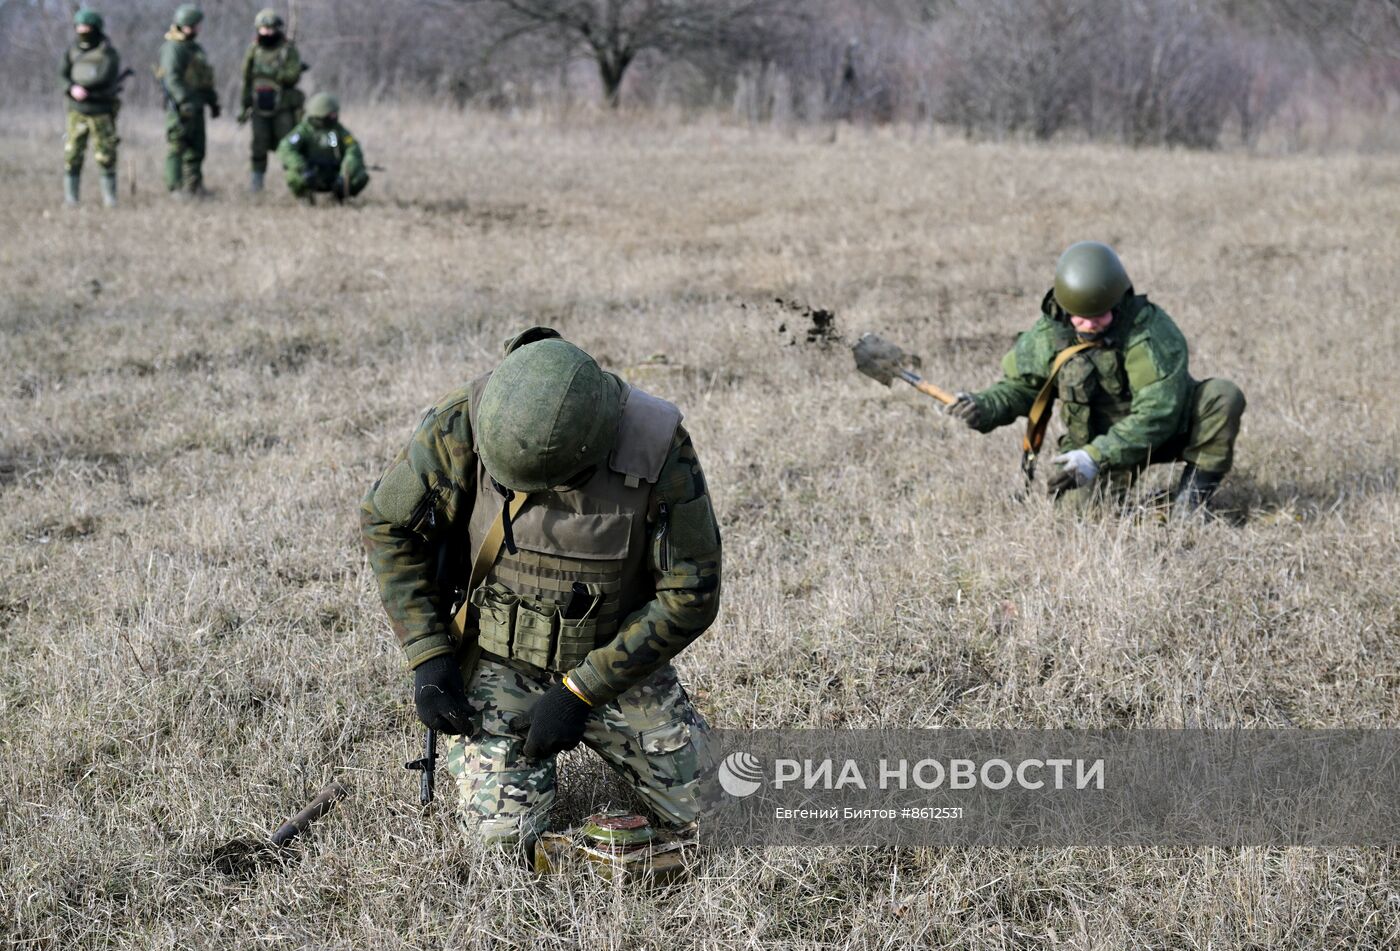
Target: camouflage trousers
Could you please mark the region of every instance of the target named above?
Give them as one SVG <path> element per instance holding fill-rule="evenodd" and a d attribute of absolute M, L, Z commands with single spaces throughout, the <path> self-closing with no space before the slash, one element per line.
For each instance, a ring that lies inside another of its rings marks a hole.
<path fill-rule="evenodd" d="M 332 167 L 315 169 L 315 174 L 312 180 L 308 182 L 299 175 L 294 175 L 289 170 L 287 179 L 289 190 L 297 197 L 304 197 L 318 193 L 336 193 L 336 180 L 344 178 L 344 193 L 338 197 L 345 198 L 357 196 L 368 184 L 370 177 L 362 167 L 348 167 L 343 165 L 338 169 Z"/>
<path fill-rule="evenodd" d="M 118 141 L 115 114 L 85 115 L 75 110 L 69 109 L 67 115 L 64 155 L 65 172 L 76 174 L 81 171 L 88 142 L 92 140 L 94 160 L 99 167 L 108 171 L 115 171 L 117 163 Z"/>
<path fill-rule="evenodd" d="M 1246 408 L 1246 399 L 1239 387 L 1230 380 L 1213 378 L 1197 382 L 1190 397 L 1188 426 L 1185 432 L 1153 449 L 1149 461 L 1140 465 L 1104 471 L 1090 485 L 1070 490 L 1057 497 L 1057 501 L 1073 510 L 1085 509 L 1106 500 L 1122 501 L 1148 463 L 1170 463 L 1182 461 L 1195 465 L 1202 472 L 1225 474 L 1232 468 L 1234 448 L 1240 431 L 1242 416 Z"/>
<path fill-rule="evenodd" d="M 471 735 L 451 737 L 446 762 L 460 792 L 459 808 L 464 830 L 491 846 L 527 847 L 548 827 L 548 815 L 556 794 L 556 759 L 530 760 L 522 754 L 526 731 L 517 724 L 554 681 L 482 658 L 468 685 L 468 699 L 473 711 Z M 701 789 L 715 768 L 708 725 L 692 704 L 669 663 L 613 701 L 592 710 L 582 741 L 624 779 L 665 826 L 673 830 L 691 830 L 708 806 Z"/>
<path fill-rule="evenodd" d="M 205 117 L 202 106 L 199 112 L 189 117 L 182 117 L 174 110 L 167 110 L 166 117 L 167 152 L 164 171 L 165 184 L 171 192 L 183 189 L 193 192 L 202 188 L 202 164 L 205 157 L 206 143 Z"/>
<path fill-rule="evenodd" d="M 275 150 L 280 142 L 296 125 L 299 120 L 298 114 L 292 110 L 283 110 L 269 114 L 262 114 L 255 112 L 249 117 L 252 132 L 251 145 L 251 170 L 255 172 L 265 172 L 268 164 L 268 153 Z"/>

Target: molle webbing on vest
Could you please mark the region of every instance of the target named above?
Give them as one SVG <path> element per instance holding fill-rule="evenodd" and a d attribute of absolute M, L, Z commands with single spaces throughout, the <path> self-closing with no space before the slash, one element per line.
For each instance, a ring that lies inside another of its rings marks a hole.
<path fill-rule="evenodd" d="M 523 550 L 518 555 L 503 557 L 490 576 L 523 599 L 554 603 L 561 607 L 569 603 L 574 594 L 574 581 L 584 585 L 592 596 L 603 599 L 589 613 L 598 623 L 598 634 L 604 636 L 614 634 L 621 619 L 622 573 L 626 564 L 624 560 L 584 562 Z"/>
<path fill-rule="evenodd" d="M 1027 427 L 1023 442 L 1023 455 L 1022 466 L 1028 481 L 1033 478 L 1035 458 L 1043 442 L 1050 419 L 1050 411 L 1054 398 L 1056 377 L 1063 366 L 1072 357 L 1084 351 L 1100 346 L 1100 341 L 1090 341 L 1067 347 L 1057 355 L 1051 365 L 1045 381 L 1035 399 L 1027 417 Z"/>

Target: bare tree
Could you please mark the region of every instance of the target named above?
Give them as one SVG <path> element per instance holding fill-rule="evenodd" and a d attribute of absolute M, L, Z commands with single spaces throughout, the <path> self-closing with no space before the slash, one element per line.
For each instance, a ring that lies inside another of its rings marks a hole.
<path fill-rule="evenodd" d="M 505 44 L 526 35 L 541 32 L 556 33 L 595 61 L 606 102 L 614 108 L 619 104 L 622 80 L 638 56 L 649 51 L 679 58 L 726 49 L 751 49 L 783 21 L 797 16 L 797 0 L 464 0 L 491 5 L 499 15 L 498 43 Z"/>
<path fill-rule="evenodd" d="M 1271 0 L 1262 0 L 1263 10 L 1281 20 L 1311 42 L 1321 55 L 1321 63 L 1325 71 L 1333 51 L 1327 47 L 1339 40 L 1344 44 L 1342 52 L 1347 60 L 1358 54 L 1375 54 L 1400 61 L 1400 0 Z"/>

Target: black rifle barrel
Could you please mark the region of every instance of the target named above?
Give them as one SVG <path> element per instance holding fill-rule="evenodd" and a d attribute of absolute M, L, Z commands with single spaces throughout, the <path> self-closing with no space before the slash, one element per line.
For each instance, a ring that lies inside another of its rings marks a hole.
<path fill-rule="evenodd" d="M 424 806 L 430 805 L 434 798 L 435 772 L 435 764 L 437 756 L 437 731 L 429 727 L 426 733 L 424 747 L 424 754 L 422 758 L 405 763 L 405 769 L 420 771 L 420 803 Z"/>

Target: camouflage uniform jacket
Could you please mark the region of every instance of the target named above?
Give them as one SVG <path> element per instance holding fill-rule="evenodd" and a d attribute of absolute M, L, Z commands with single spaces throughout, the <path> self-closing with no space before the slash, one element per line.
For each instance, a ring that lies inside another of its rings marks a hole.
<path fill-rule="evenodd" d="M 376 495 L 383 477 L 366 494 L 361 507 L 362 529 L 369 560 L 394 631 L 411 667 L 455 650 L 447 624 L 455 585 L 465 585 L 475 540 L 467 537 L 478 467 L 469 418 L 471 383 L 449 394 L 427 411 L 410 441 L 389 470 L 405 459 L 421 481 L 423 495 L 412 511 L 383 512 Z M 644 562 L 654 584 L 655 597 L 624 618 L 614 637 L 596 648 L 570 674 L 570 680 L 595 705 L 609 701 L 641 681 L 680 652 L 713 623 L 719 608 L 721 556 L 718 527 L 707 500 L 702 506 L 686 506 L 688 511 L 703 511 L 706 524 L 689 526 L 687 531 L 648 530 L 649 545 Z M 648 526 L 657 522 L 664 502 L 673 508 L 708 497 L 704 476 L 687 432 L 678 427 L 648 504 Z"/>
<path fill-rule="evenodd" d="M 189 104 L 197 108 L 218 105 L 218 100 L 213 69 L 201 45 L 173 26 L 165 35 L 165 40 L 160 49 L 156 74 L 168 96 L 176 108 Z"/>
<path fill-rule="evenodd" d="M 274 48 L 266 48 L 257 43 L 250 44 L 243 61 L 242 74 L 241 107 L 264 114 L 299 110 L 303 104 L 299 91 L 291 96 L 303 72 L 302 62 L 295 44 L 285 39 Z M 257 94 L 260 87 L 271 90 L 270 103 L 260 102 Z"/>
<path fill-rule="evenodd" d="M 318 180 L 327 186 L 339 175 L 349 182 L 365 174 L 363 153 L 358 141 L 345 127 L 337 122 L 330 126 L 319 126 L 309 117 L 301 120 L 277 146 L 276 153 L 289 177 L 301 178 L 309 169 L 314 171 Z"/>
<path fill-rule="evenodd" d="M 1059 444 L 1062 451 L 1083 447 L 1099 464 L 1112 468 L 1132 467 L 1145 462 L 1153 449 L 1186 429 L 1190 396 L 1194 382 L 1188 373 L 1188 347 L 1179 329 L 1166 313 L 1143 296 L 1134 296 L 1114 310 L 1115 318 L 1101 339 L 1101 347 L 1082 352 L 1069 359 L 1059 371 L 1056 387 L 1066 431 Z M 1046 295 L 1039 320 L 1029 331 L 1022 333 L 1002 362 L 1003 380 L 973 395 L 981 411 L 980 431 L 988 432 L 1027 414 L 1048 375 L 1053 360 L 1060 351 L 1079 342 L 1065 312 L 1054 302 L 1053 292 Z"/>
<path fill-rule="evenodd" d="M 118 77 L 121 72 L 119 55 L 104 36 L 100 42 L 86 49 L 75 43 L 64 53 L 60 74 L 63 80 L 65 96 L 69 96 L 68 105 L 70 109 L 84 115 L 113 115 L 118 109 Z M 71 86 L 76 84 L 86 89 L 89 95 L 82 101 L 73 100 L 69 95 Z"/>

